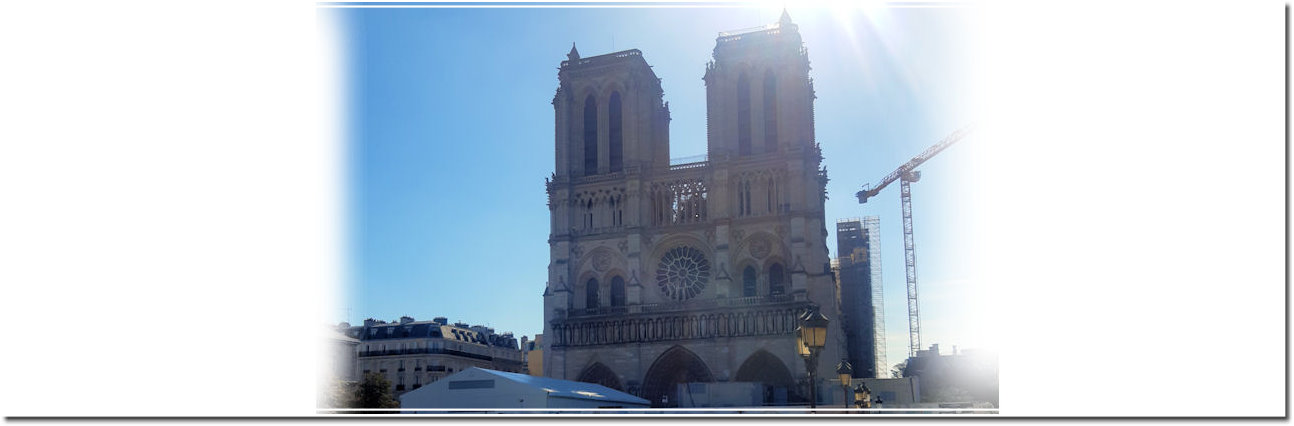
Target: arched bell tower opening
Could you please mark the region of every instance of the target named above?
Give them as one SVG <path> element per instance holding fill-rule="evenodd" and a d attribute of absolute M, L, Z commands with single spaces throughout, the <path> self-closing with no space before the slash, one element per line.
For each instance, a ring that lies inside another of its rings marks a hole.
<path fill-rule="evenodd" d="M 673 346 L 662 354 L 652 365 L 645 376 L 642 397 L 650 401 L 653 407 L 677 407 L 679 400 L 677 389 L 680 384 L 714 381 L 709 369 L 697 355 L 681 346 Z"/>

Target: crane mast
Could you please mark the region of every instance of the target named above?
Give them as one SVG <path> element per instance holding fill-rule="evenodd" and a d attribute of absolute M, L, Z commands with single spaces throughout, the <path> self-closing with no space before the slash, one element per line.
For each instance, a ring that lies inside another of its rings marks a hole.
<path fill-rule="evenodd" d="M 914 357 L 921 347 L 920 340 L 920 328 L 915 250 L 913 231 L 910 183 L 920 180 L 920 172 L 914 169 L 953 144 L 964 138 L 971 130 L 971 126 L 966 126 L 949 135 L 883 178 L 874 188 L 867 186 L 856 194 L 861 205 L 895 180 L 899 180 L 901 191 L 902 221 L 904 234 L 905 264 L 909 321 L 909 357 Z"/>

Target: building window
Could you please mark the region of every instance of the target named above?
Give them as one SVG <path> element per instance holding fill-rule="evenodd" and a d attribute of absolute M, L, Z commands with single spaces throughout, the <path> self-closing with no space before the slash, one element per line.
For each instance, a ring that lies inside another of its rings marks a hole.
<path fill-rule="evenodd" d="M 592 94 L 586 98 L 584 109 L 584 131 L 583 135 L 584 149 L 584 176 L 593 175 L 597 173 L 597 163 L 598 159 L 597 146 L 597 124 L 596 101 Z"/>
<path fill-rule="evenodd" d="M 765 73 L 764 84 L 763 102 L 765 131 L 765 152 L 772 152 L 776 150 L 778 133 L 777 120 L 776 87 L 776 82 L 773 72 L 770 70 Z"/>
<path fill-rule="evenodd" d="M 738 145 L 738 154 L 743 156 L 751 154 L 751 118 L 750 91 L 749 82 L 746 73 L 742 72 L 739 77 L 737 83 L 737 101 L 738 105 L 737 109 Z"/>
<path fill-rule="evenodd" d="M 585 291 L 586 293 L 586 308 L 593 309 L 599 307 L 599 301 L 598 286 L 599 284 L 595 278 L 592 278 L 587 282 Z"/>
<path fill-rule="evenodd" d="M 624 306 L 626 303 L 625 284 L 623 278 L 619 276 L 614 276 L 611 281 L 611 306 Z"/>
<path fill-rule="evenodd" d="M 621 96 L 618 91 L 612 93 L 609 103 L 609 136 L 610 172 L 620 172 L 623 167 L 622 114 Z"/>
<path fill-rule="evenodd" d="M 744 194 L 744 201 L 745 203 L 743 209 L 745 215 L 752 215 L 751 202 L 751 197 L 750 190 L 751 186 L 749 180 L 744 182 L 743 192 Z"/>
<path fill-rule="evenodd" d="M 745 186 L 739 182 L 736 186 L 736 215 L 741 216 L 745 216 Z"/>
<path fill-rule="evenodd" d="M 782 265 L 779 263 L 775 263 L 770 266 L 769 271 L 770 293 L 772 295 L 777 295 L 785 293 L 784 284 L 784 271 Z"/>
<path fill-rule="evenodd" d="M 757 274 L 755 269 L 751 266 L 747 266 L 744 270 L 743 275 L 743 297 L 752 297 L 756 295 L 756 278 Z"/>

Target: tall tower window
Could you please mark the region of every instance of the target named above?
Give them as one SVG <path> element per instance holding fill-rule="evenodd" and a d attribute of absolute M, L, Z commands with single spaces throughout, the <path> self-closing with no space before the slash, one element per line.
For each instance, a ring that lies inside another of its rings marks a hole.
<path fill-rule="evenodd" d="M 748 79 L 746 73 L 740 73 L 737 83 L 737 100 L 738 104 L 737 108 L 738 144 L 738 153 L 743 156 L 751 154 L 751 121 L 750 88 Z"/>
<path fill-rule="evenodd" d="M 596 101 L 593 95 L 589 95 L 586 99 L 584 110 L 584 131 L 583 135 L 584 149 L 584 175 L 593 175 L 597 173 L 597 162 L 598 158 L 597 147 L 597 124 Z"/>
<path fill-rule="evenodd" d="M 765 133 L 765 152 L 774 152 L 777 148 L 777 139 L 778 135 L 777 118 L 776 79 L 771 70 L 765 73 L 764 83 L 763 102 Z"/>
<path fill-rule="evenodd" d="M 746 179 L 743 183 L 742 191 L 744 195 L 743 215 L 748 215 L 752 214 L 751 206 L 750 181 Z"/>
<path fill-rule="evenodd" d="M 747 266 L 744 270 L 743 275 L 743 297 L 751 297 L 756 296 L 756 278 L 757 274 L 755 268 L 751 266 Z"/>
<path fill-rule="evenodd" d="M 586 285 L 586 307 L 590 309 L 599 308 L 599 283 L 595 278 L 591 278 Z"/>
<path fill-rule="evenodd" d="M 613 92 L 610 98 L 609 105 L 609 131 L 610 143 L 609 147 L 610 163 L 610 172 L 618 172 L 622 170 L 623 166 L 622 115 L 621 98 L 619 92 Z"/>
<path fill-rule="evenodd" d="M 783 294 L 785 292 L 784 287 L 784 271 L 782 265 L 779 263 L 775 263 L 770 266 L 769 271 L 770 294 L 773 295 Z"/>
<path fill-rule="evenodd" d="M 611 306 L 623 306 L 626 304 L 625 287 L 625 283 L 623 278 L 619 276 L 614 276 L 611 281 Z"/>
<path fill-rule="evenodd" d="M 745 185 L 740 183 L 736 184 L 736 215 L 741 216 L 745 216 Z"/>

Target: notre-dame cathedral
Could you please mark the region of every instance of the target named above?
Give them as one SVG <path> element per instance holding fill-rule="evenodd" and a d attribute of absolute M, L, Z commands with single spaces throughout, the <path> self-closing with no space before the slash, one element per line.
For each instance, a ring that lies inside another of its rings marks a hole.
<path fill-rule="evenodd" d="M 818 369 L 820 377 L 834 377 L 834 367 L 844 354 L 834 281 L 830 270 L 824 216 L 826 175 L 814 136 L 814 91 L 808 57 L 797 27 L 784 12 L 778 24 L 720 35 L 704 74 L 707 94 L 707 157 L 701 161 L 670 163 L 669 111 L 660 82 L 638 49 L 582 58 L 573 46 L 558 73 L 560 85 L 552 102 L 555 112 L 555 171 L 547 186 L 551 221 L 549 278 L 544 294 L 546 343 L 542 373 L 548 377 L 598 383 L 644 397 L 657 406 L 676 406 L 683 383 L 758 382 L 766 404 L 805 402 L 808 392 L 806 365 L 797 352 L 795 333 L 800 313 L 817 308 L 832 319 Z"/>

